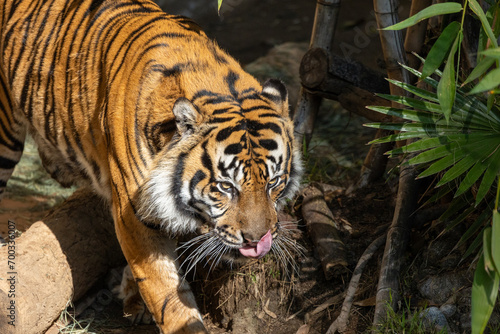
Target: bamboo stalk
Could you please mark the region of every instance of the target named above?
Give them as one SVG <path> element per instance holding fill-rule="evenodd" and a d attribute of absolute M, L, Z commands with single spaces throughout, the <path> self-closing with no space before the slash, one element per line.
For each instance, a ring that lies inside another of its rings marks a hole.
<path fill-rule="evenodd" d="M 421 53 L 421 50 L 425 40 L 425 37 L 428 20 L 426 19 L 412 26 L 407 29 L 407 33 L 405 38 L 404 47 L 406 54 L 408 58 L 408 65 L 413 68 L 419 68 L 420 61 L 417 57 L 413 55 L 413 52 L 419 54 Z M 432 4 L 432 0 L 413 0 L 411 4 L 410 16 L 415 14 L 424 9 Z M 412 77 L 413 81 L 417 81 L 416 77 Z"/>
<path fill-rule="evenodd" d="M 395 210 L 392 222 L 389 228 L 380 271 L 376 297 L 376 303 L 373 324 L 373 328 L 377 328 L 386 316 L 388 305 L 396 310 L 401 297 L 399 291 L 399 281 L 400 271 L 410 235 L 411 225 L 411 216 L 414 212 L 416 208 L 417 196 L 415 179 L 417 175 L 415 169 L 411 166 L 403 166 L 400 171 L 399 185 Z"/>
<path fill-rule="evenodd" d="M 360 176 L 356 185 L 356 188 L 364 188 L 381 177 L 384 173 L 386 169 L 388 158 L 385 154 L 387 152 L 393 147 L 393 143 L 388 143 L 376 144 L 372 144 L 367 155 L 366 156 L 362 166 Z M 374 139 L 382 138 L 391 134 L 389 130 L 378 129 Z M 382 122 L 387 122 L 392 119 L 389 117 L 383 117 Z"/>
<path fill-rule="evenodd" d="M 409 76 L 407 72 L 402 69 L 399 63 L 406 64 L 406 60 L 402 35 L 401 31 L 388 31 L 382 29 L 398 22 L 398 16 L 397 12 L 398 0 L 374 0 L 374 9 L 380 36 L 388 78 L 400 81 L 409 82 Z M 357 187 L 362 188 L 381 177 L 385 171 L 388 157 L 382 154 L 391 149 L 392 144 L 388 143 L 383 145 L 372 145 L 364 161 Z M 405 90 L 391 84 L 390 89 L 391 94 L 396 95 L 406 95 Z M 389 132 L 382 130 L 378 130 L 375 138 L 380 138 L 388 135 Z M 394 103 L 393 106 L 397 107 Z"/>
<path fill-rule="evenodd" d="M 329 55 L 330 53 L 337 21 L 338 14 L 340 7 L 340 0 L 318 0 L 316 7 L 315 18 L 312 32 L 310 48 L 323 48 Z M 304 139 L 307 146 L 312 136 L 314 126 L 314 122 L 321 103 L 321 97 L 309 93 L 301 88 L 299 100 L 293 116 L 295 129 L 295 135 L 298 141 L 302 143 Z"/>
<path fill-rule="evenodd" d="M 411 215 L 416 207 L 416 196 L 415 169 L 411 166 L 402 166 L 400 172 L 399 185 L 395 211 L 391 225 L 388 232 L 380 273 L 376 297 L 376 304 L 373 322 L 373 327 L 377 328 L 386 315 L 388 306 L 395 309 L 400 299 L 399 288 L 399 278 L 403 255 L 406 250 L 410 233 Z M 380 36 L 389 78 L 409 83 L 409 75 L 399 64 L 406 64 L 405 51 L 401 31 L 380 30 Z M 374 0 L 374 8 L 379 29 L 385 28 L 398 22 L 397 6 L 398 8 L 398 0 Z M 391 84 L 391 95 L 407 95 L 406 91 Z M 413 10 L 419 7 L 412 6 Z"/>
<path fill-rule="evenodd" d="M 401 30 L 382 30 L 382 29 L 398 22 L 398 15 L 397 11 L 399 2 L 396 0 L 374 0 L 374 9 L 380 36 L 387 72 L 389 79 L 405 82 L 409 82 L 409 74 L 399 65 L 400 63 L 407 64 L 402 34 Z M 390 85 L 391 94 L 396 95 L 406 95 L 406 91 L 396 86 Z"/>
<path fill-rule="evenodd" d="M 372 145 L 365 159 L 357 186 L 359 188 L 365 187 L 372 182 L 382 176 L 385 171 L 387 161 L 387 157 L 383 154 L 392 148 L 392 143 L 387 143 L 380 145 Z M 417 68 L 420 60 L 411 52 L 420 53 L 425 39 L 425 34 L 428 20 L 423 20 L 417 24 L 408 28 L 404 44 L 404 49 L 408 57 L 408 63 L 410 67 Z M 410 16 L 416 13 L 432 4 L 432 0 L 413 0 L 411 5 Z M 392 51 L 389 54 L 398 56 L 391 61 L 391 65 L 396 61 L 396 66 L 400 68 L 397 64 L 397 61 L 401 61 L 405 58 L 398 60 L 400 52 Z M 387 130 L 378 130 L 375 138 L 380 138 L 390 134 Z M 398 74 L 399 70 L 394 73 L 389 75 L 389 77 L 399 80 L 406 77 Z M 395 47 L 400 48 L 399 42 L 395 41 Z M 391 86 L 391 93 L 394 94 L 394 86 Z M 387 34 L 386 39 L 391 40 L 390 34 Z M 396 73 L 397 77 L 390 77 Z M 416 81 L 416 77 L 412 77 L 413 81 Z M 393 24 L 388 22 L 385 26 Z M 386 17 L 391 19 L 391 16 Z M 381 34 L 386 33 L 381 31 Z M 388 49 L 392 50 L 392 47 Z M 389 119 L 384 120 L 388 121 Z"/>

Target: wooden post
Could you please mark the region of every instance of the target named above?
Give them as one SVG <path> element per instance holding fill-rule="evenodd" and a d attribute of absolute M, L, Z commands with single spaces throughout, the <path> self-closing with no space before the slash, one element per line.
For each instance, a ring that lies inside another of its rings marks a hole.
<path fill-rule="evenodd" d="M 321 48 L 330 54 L 340 6 L 340 0 L 318 0 L 316 8 L 315 19 L 312 32 L 310 48 Z M 295 129 L 296 137 L 299 142 L 305 141 L 307 146 L 312 136 L 314 126 L 314 122 L 321 103 L 321 97 L 315 95 L 307 92 L 301 87 L 300 97 L 295 111 L 293 117 Z"/>
<path fill-rule="evenodd" d="M 339 101 L 344 108 L 349 111 L 375 122 L 381 122 L 385 120 L 386 116 L 370 110 L 365 107 L 368 105 L 383 105 L 390 106 L 390 102 L 384 99 L 378 97 L 373 93 L 389 93 L 389 86 L 384 77 L 360 64 L 360 63 L 349 61 L 334 55 L 327 55 L 323 49 L 319 48 L 311 48 L 304 56 L 301 63 L 299 72 L 302 84 L 305 90 L 315 95 L 334 100 Z"/>

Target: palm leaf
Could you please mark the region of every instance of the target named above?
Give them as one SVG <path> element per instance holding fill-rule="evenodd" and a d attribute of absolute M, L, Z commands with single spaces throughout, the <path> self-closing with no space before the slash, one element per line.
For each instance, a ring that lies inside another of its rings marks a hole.
<path fill-rule="evenodd" d="M 478 235 L 478 232 L 484 228 L 485 223 L 491 219 L 491 210 L 485 209 L 474 222 L 466 231 L 461 237 L 457 244 L 453 250 L 457 249 L 472 237 Z M 479 246 L 482 239 L 482 235 L 479 236 L 481 237 L 477 240 L 476 245 L 473 241 L 464 254 L 462 259 L 464 259 L 475 251 L 475 248 Z"/>
<path fill-rule="evenodd" d="M 414 15 L 410 17 L 405 20 L 391 26 L 384 28 L 384 30 L 398 30 L 406 28 L 415 24 L 423 20 L 431 17 L 445 14 L 449 14 L 458 12 L 462 10 L 462 6 L 457 3 L 449 2 L 451 3 L 440 3 L 432 5 L 420 11 Z"/>
<path fill-rule="evenodd" d="M 389 135 L 389 136 L 378 138 L 373 140 L 368 143 L 369 145 L 373 144 L 377 144 L 391 142 L 401 141 L 414 138 L 425 138 L 425 137 L 422 133 L 418 132 L 400 132 L 398 133 Z"/>
<path fill-rule="evenodd" d="M 446 155 L 439 160 L 433 163 L 423 172 L 418 175 L 418 178 L 421 178 L 436 174 L 440 172 L 457 163 L 457 161 L 459 161 L 462 159 L 457 159 L 455 156 L 451 155 Z"/>
<path fill-rule="evenodd" d="M 455 197 L 462 195 L 476 183 L 480 183 L 476 199 L 476 206 L 484 199 L 500 170 L 500 139 L 500 111 L 494 107 L 489 113 L 485 102 L 476 96 L 470 96 L 462 89 L 456 89 L 455 101 L 448 120 L 439 102 L 436 92 L 427 90 L 394 80 L 388 80 L 393 84 L 416 96 L 418 98 L 380 94 L 380 97 L 404 106 L 404 108 L 397 108 L 378 106 L 373 106 L 368 108 L 386 115 L 397 117 L 408 122 L 378 123 L 367 124 L 366 126 L 398 132 L 389 136 L 375 140 L 371 143 L 379 143 L 409 139 L 417 139 L 408 145 L 388 151 L 389 156 L 410 153 L 418 154 L 406 162 L 411 165 L 425 165 L 424 170 L 419 174 L 419 178 L 429 176 L 440 172 L 444 173 L 436 187 L 455 181 L 458 188 L 455 193 Z M 429 84 L 434 90 L 438 89 L 439 82 L 428 76 L 423 81 Z M 409 71 L 416 76 L 421 77 L 421 72 L 404 66 Z M 433 73 L 442 77 L 442 72 L 436 69 Z"/>
<path fill-rule="evenodd" d="M 492 159 L 492 167 L 488 168 L 485 172 L 480 186 L 477 193 L 476 197 L 476 201 L 475 205 L 477 206 L 484 198 L 488 192 L 491 188 L 498 174 L 498 166 L 500 163 L 499 161 L 500 157 L 499 150 L 497 150 L 494 155 L 495 159 Z"/>

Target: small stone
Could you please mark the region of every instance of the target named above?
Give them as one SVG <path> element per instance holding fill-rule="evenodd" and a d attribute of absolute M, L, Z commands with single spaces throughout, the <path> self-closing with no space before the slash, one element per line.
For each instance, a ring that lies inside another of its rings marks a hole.
<path fill-rule="evenodd" d="M 434 330 L 439 331 L 446 329 L 449 333 L 450 328 L 445 316 L 440 310 L 439 308 L 435 307 L 429 307 L 421 312 L 419 316 L 422 319 L 424 328 L 428 331 Z"/>
<path fill-rule="evenodd" d="M 446 318 L 450 318 L 454 316 L 457 312 L 457 306 L 454 304 L 443 304 L 439 309 L 443 314 Z"/>
<path fill-rule="evenodd" d="M 463 274 L 459 273 L 452 272 L 448 272 L 439 275 L 427 277 L 422 281 L 418 284 L 418 289 L 421 294 L 424 298 L 428 299 L 434 303 L 440 305 L 445 303 L 450 297 L 454 293 L 464 286 L 468 284 L 466 279 Z"/>
<path fill-rule="evenodd" d="M 444 304 L 439 308 L 440 310 L 447 319 L 451 318 L 456 312 L 457 310 L 457 306 L 453 304 Z"/>

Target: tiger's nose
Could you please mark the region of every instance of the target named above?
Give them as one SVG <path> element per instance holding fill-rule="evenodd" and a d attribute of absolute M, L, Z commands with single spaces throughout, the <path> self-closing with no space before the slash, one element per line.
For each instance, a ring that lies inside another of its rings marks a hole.
<path fill-rule="evenodd" d="M 255 246 L 258 244 L 259 241 L 265 233 L 261 235 L 256 233 L 257 232 L 250 231 L 243 233 L 242 231 L 241 234 L 243 238 L 243 239 L 247 245 L 256 247 Z"/>

